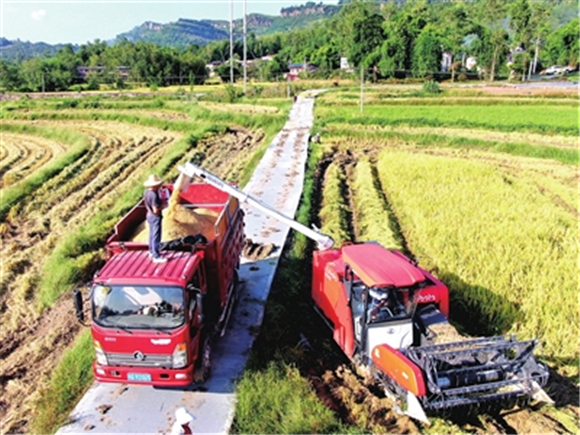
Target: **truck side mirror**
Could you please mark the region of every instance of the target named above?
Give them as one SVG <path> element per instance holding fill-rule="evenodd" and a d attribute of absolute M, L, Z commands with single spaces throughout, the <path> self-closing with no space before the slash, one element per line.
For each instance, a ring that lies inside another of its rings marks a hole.
<path fill-rule="evenodd" d="M 73 291 L 73 297 L 74 305 L 76 313 L 76 316 L 80 323 L 84 324 L 83 298 L 81 292 L 78 288 Z"/>
<path fill-rule="evenodd" d="M 196 299 L 198 307 L 198 316 L 197 321 L 199 324 L 203 324 L 204 318 L 203 311 L 204 313 L 203 304 L 204 294 L 200 292 L 196 293 Z"/>

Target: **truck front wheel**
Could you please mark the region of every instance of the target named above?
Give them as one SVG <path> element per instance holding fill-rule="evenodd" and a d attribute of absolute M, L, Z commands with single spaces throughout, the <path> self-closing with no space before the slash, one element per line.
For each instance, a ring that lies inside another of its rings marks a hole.
<path fill-rule="evenodd" d="M 194 377 L 195 382 L 201 383 L 206 382 L 210 375 L 211 371 L 211 360 L 212 344 L 210 336 L 206 336 L 203 341 L 201 350 L 195 370 Z"/>

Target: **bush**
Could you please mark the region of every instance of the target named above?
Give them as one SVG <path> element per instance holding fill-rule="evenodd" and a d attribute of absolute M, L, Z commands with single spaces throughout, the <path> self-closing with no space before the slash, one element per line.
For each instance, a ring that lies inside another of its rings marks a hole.
<path fill-rule="evenodd" d="M 428 94 L 437 94 L 441 92 L 441 91 L 439 83 L 433 80 L 428 80 L 423 83 L 423 91 Z"/>
<path fill-rule="evenodd" d="M 229 103 L 233 103 L 243 96 L 243 91 L 237 89 L 235 86 L 231 85 L 227 85 L 226 84 L 225 89 L 227 96 L 227 100 Z"/>

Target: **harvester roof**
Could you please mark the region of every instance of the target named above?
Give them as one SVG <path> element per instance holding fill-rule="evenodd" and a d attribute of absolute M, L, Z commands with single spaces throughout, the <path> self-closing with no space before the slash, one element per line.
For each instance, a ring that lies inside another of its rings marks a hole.
<path fill-rule="evenodd" d="M 368 286 L 385 287 L 389 286 L 400 287 L 408 287 L 423 281 L 426 279 L 423 273 L 416 267 L 400 256 L 375 243 L 358 244 L 349 245 L 342 248 L 342 255 L 344 262 L 350 265 L 356 275 Z"/>

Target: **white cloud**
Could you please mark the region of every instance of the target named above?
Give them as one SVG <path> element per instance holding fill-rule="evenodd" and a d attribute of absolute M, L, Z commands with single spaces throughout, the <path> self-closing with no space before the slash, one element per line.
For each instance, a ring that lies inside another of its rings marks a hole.
<path fill-rule="evenodd" d="M 36 10 L 32 12 L 31 17 L 36 21 L 42 21 L 46 15 L 46 10 Z"/>

